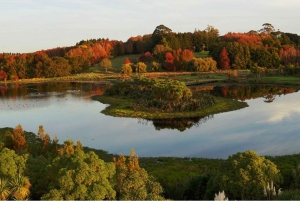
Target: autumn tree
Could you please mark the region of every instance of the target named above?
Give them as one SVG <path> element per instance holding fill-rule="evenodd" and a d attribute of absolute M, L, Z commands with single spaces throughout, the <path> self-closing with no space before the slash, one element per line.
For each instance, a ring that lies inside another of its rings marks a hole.
<path fill-rule="evenodd" d="M 217 62 L 211 58 L 209 57 L 207 58 L 195 58 L 191 60 L 188 64 L 187 70 L 192 71 L 205 72 L 217 70 Z"/>
<path fill-rule="evenodd" d="M 220 54 L 219 59 L 219 64 L 220 68 L 226 70 L 230 68 L 230 60 L 228 56 L 228 53 L 225 47 L 223 47 Z"/>
<path fill-rule="evenodd" d="M 25 134 L 23 129 L 21 125 L 19 124 L 18 126 L 13 129 L 13 133 L 12 133 L 9 131 L 6 132 L 6 143 L 8 147 L 13 149 L 17 152 L 22 153 L 27 151 L 27 144 Z"/>
<path fill-rule="evenodd" d="M 128 59 L 130 58 L 126 58 L 124 62 L 124 64 L 130 64 L 132 62 Z"/>
<path fill-rule="evenodd" d="M 163 46 L 165 45 L 156 45 L 153 50 L 153 56 L 155 60 L 156 61 L 160 63 L 163 63 L 165 60 L 165 54 L 168 52 L 173 51 L 168 47 Z"/>
<path fill-rule="evenodd" d="M 167 69 L 169 71 L 176 71 L 176 68 L 174 64 L 174 58 L 171 52 L 167 52 L 165 55 L 165 69 Z"/>
<path fill-rule="evenodd" d="M 162 200 L 163 198 L 161 195 L 163 190 L 159 183 L 155 181 L 153 177 L 149 176 L 147 172 L 142 168 L 139 165 L 138 157 L 135 152 L 133 148 L 127 160 L 125 156 L 121 155 L 120 154 L 118 158 L 114 158 L 114 162 L 116 170 L 116 198 L 119 200 Z"/>
<path fill-rule="evenodd" d="M 135 66 L 135 72 L 138 73 L 143 73 L 147 72 L 147 65 L 143 62 L 138 62 Z"/>
<path fill-rule="evenodd" d="M 101 68 L 105 68 L 105 69 L 107 73 L 107 69 L 112 67 L 112 62 L 107 58 L 105 58 L 100 61 L 99 65 Z"/>
<path fill-rule="evenodd" d="M 188 49 L 181 50 L 183 49 L 180 48 L 175 51 L 173 51 L 174 61 L 174 65 L 176 66 L 177 70 L 186 70 L 188 62 L 194 58 L 194 55 L 192 51 Z"/>
<path fill-rule="evenodd" d="M 121 73 L 125 75 L 131 75 L 132 73 L 132 68 L 130 64 L 131 63 L 127 64 L 123 64 L 122 66 Z"/>
<path fill-rule="evenodd" d="M 6 81 L 8 76 L 6 72 L 2 70 L 0 70 L 0 80 L 2 80 Z"/>

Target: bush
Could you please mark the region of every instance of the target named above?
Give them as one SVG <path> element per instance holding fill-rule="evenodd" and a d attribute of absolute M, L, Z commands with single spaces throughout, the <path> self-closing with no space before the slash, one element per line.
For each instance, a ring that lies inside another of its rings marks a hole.
<path fill-rule="evenodd" d="M 143 73 L 147 72 L 147 65 L 146 64 L 142 62 L 138 62 L 135 67 L 135 72 L 138 73 Z"/>
<path fill-rule="evenodd" d="M 188 64 L 187 70 L 190 71 L 195 71 L 202 72 L 213 71 L 217 70 L 217 62 L 215 61 L 211 58 L 193 58 Z"/>
<path fill-rule="evenodd" d="M 128 83 L 121 82 L 121 83 L 114 84 L 113 86 L 105 91 L 105 95 L 114 96 L 127 96 L 131 90 L 131 85 Z"/>
<path fill-rule="evenodd" d="M 281 195 L 280 195 L 277 197 L 275 198 L 278 200 L 300 200 L 300 190 L 298 189 L 294 189 L 296 190 L 286 190 L 282 191 Z"/>
<path fill-rule="evenodd" d="M 153 61 L 151 64 L 151 71 L 153 71 L 157 72 L 161 70 L 161 64 L 157 62 Z"/>
<path fill-rule="evenodd" d="M 237 70 L 230 70 L 232 71 L 228 71 L 227 74 L 228 78 L 230 79 L 234 78 L 234 79 L 238 77 L 238 73 Z"/>
<path fill-rule="evenodd" d="M 166 80 L 163 82 L 161 82 L 156 79 L 144 78 L 140 78 L 136 83 L 133 88 L 129 95 L 137 101 L 132 105 L 133 109 L 159 110 L 167 111 L 168 112 L 177 111 L 181 112 L 186 111 L 193 111 L 205 108 L 211 106 L 216 103 L 214 97 L 206 93 L 193 95 L 190 89 L 182 82 L 174 80 Z"/>

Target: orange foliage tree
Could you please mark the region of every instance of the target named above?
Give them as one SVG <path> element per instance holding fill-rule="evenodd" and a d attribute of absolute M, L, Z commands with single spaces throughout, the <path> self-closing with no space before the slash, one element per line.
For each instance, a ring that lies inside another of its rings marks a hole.
<path fill-rule="evenodd" d="M 6 143 L 8 147 L 13 149 L 17 152 L 19 153 L 26 152 L 27 150 L 27 144 L 25 134 L 23 129 L 21 125 L 20 124 L 15 128 L 13 129 L 13 133 L 12 133 L 9 131 L 6 132 Z"/>

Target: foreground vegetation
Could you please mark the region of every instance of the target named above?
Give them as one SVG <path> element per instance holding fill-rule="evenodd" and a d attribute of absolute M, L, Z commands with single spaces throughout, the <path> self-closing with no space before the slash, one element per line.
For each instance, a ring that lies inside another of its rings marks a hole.
<path fill-rule="evenodd" d="M 163 199 L 163 197 L 170 199 L 212 199 L 222 188 L 229 199 L 299 199 L 300 172 L 298 166 L 300 162 L 300 154 L 286 156 L 270 157 L 260 157 L 253 150 L 235 154 L 225 159 L 154 157 L 140 158 L 132 151 L 128 157 L 122 155 L 118 156 L 110 154 L 104 151 L 91 149 L 83 146 L 79 140 L 75 146 L 72 140 L 68 140 L 60 145 L 57 138 L 51 139 L 40 125 L 37 135 L 24 131 L 20 125 L 15 128 L 0 128 L 0 135 L 0 176 L 1 186 L 0 193 L 1 199 L 125 199 Z M 264 188 L 271 184 L 275 187 L 276 196 L 272 195 L 274 188 L 268 196 L 264 196 Z"/>

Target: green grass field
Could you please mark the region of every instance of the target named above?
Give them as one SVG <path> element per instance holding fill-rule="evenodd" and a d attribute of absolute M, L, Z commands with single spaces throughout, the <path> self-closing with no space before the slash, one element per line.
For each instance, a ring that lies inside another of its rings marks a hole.
<path fill-rule="evenodd" d="M 116 57 L 111 59 L 112 64 L 112 68 L 108 69 L 107 68 L 108 72 L 119 73 L 121 72 L 122 65 L 123 65 L 126 58 L 129 58 L 130 61 L 134 63 L 134 60 L 137 61 L 141 55 L 142 54 L 132 54 L 130 55 L 125 55 Z M 97 63 L 92 66 L 91 67 L 88 71 L 89 72 L 105 72 L 105 69 L 101 69 L 99 66 L 99 63 Z"/>
<path fill-rule="evenodd" d="M 204 51 L 202 52 L 195 52 L 194 55 L 196 58 L 205 58 L 209 56 L 209 51 Z"/>

